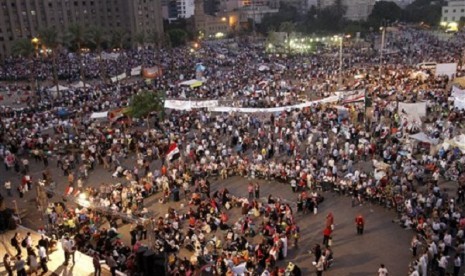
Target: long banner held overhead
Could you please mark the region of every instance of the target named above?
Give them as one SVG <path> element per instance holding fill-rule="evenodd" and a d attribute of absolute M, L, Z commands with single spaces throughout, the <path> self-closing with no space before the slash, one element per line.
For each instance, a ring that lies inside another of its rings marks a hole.
<path fill-rule="evenodd" d="M 360 102 L 365 100 L 365 90 L 363 89 L 358 89 L 360 90 L 340 91 L 335 92 L 336 96 L 341 100 L 343 104 L 353 103 L 356 102 Z"/>
<path fill-rule="evenodd" d="M 302 109 L 316 104 L 323 103 L 331 103 L 339 101 L 339 96 L 333 96 L 326 98 L 322 99 L 313 101 L 307 101 L 303 103 L 288 106 L 284 106 L 268 108 L 250 108 L 240 107 L 222 106 L 218 106 L 219 102 L 216 100 L 199 101 L 167 100 L 165 102 L 164 107 L 168 109 L 183 110 L 189 110 L 203 108 L 208 108 L 209 111 L 214 112 L 230 112 L 253 113 L 261 112 L 264 113 L 272 113 L 286 111 L 296 109 Z"/>
<path fill-rule="evenodd" d="M 206 108 L 217 107 L 218 105 L 218 100 L 194 101 L 173 100 L 165 100 L 164 107 L 168 109 L 183 110 L 189 110 L 193 109 Z"/>

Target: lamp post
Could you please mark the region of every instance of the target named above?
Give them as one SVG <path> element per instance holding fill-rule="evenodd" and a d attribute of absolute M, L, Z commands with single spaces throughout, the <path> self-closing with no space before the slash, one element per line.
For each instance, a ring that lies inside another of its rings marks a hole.
<path fill-rule="evenodd" d="M 40 42 L 39 38 L 35 37 L 34 36 L 31 40 L 32 45 L 33 44 L 35 50 L 35 54 L 37 57 L 38 53 L 38 49 L 39 43 Z"/>
<path fill-rule="evenodd" d="M 385 40 L 386 27 L 380 27 L 380 29 L 382 32 L 381 42 L 380 53 L 380 62 L 379 73 L 379 77 L 381 80 L 382 72 L 383 56 Z"/>
<path fill-rule="evenodd" d="M 352 37 L 349 35 L 345 35 L 347 36 L 342 35 L 335 38 L 339 40 L 339 68 L 338 85 L 338 90 L 342 85 L 342 75 L 343 57 L 343 45 L 344 37 L 348 38 Z"/>

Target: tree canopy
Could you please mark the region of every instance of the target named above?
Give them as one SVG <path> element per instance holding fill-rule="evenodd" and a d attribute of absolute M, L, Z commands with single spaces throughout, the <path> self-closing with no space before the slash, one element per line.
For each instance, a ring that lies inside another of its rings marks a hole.
<path fill-rule="evenodd" d="M 127 113 L 130 117 L 137 118 L 148 118 L 152 112 L 156 112 L 161 113 L 164 109 L 164 97 L 162 93 L 148 90 L 142 90 L 131 98 L 130 105 L 128 109 Z"/>

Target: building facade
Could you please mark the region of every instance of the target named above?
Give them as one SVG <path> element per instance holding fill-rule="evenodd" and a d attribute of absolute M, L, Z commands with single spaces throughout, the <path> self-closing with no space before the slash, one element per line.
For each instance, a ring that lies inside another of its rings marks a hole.
<path fill-rule="evenodd" d="M 161 40 L 163 32 L 163 22 L 162 15 L 161 0 L 11 0 L 7 1 L 2 1 L 0 11 L 0 59 L 9 55 L 15 40 L 23 38 L 30 39 L 39 35 L 39 30 L 50 27 L 55 27 L 58 31 L 65 32 L 71 24 L 78 24 L 84 27 L 98 26 L 107 31 L 114 29 L 122 29 L 126 31 L 132 36 L 138 33 L 142 32 L 149 36 L 159 36 Z"/>
<path fill-rule="evenodd" d="M 362 20 L 366 20 L 370 14 L 375 4 L 376 0 L 342 0 L 342 5 L 346 7 L 346 13 L 344 17 L 349 20 L 358 21 Z M 324 8 L 333 5 L 335 2 L 335 0 L 320 0 L 319 3 L 320 8 Z"/>
<path fill-rule="evenodd" d="M 461 0 L 457 0 L 459 1 L 448 1 L 447 5 L 442 7 L 442 14 L 441 21 L 444 22 L 449 23 L 453 22 L 457 23 L 459 22 L 461 17 L 465 17 L 465 1 Z"/>

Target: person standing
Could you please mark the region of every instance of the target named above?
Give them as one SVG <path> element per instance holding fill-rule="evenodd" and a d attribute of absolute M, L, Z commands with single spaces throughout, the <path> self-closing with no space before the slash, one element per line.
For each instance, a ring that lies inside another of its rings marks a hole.
<path fill-rule="evenodd" d="M 326 228 L 331 228 L 329 229 L 334 230 L 334 217 L 332 213 L 333 212 L 329 212 L 326 218 Z"/>
<path fill-rule="evenodd" d="M 9 253 L 5 254 L 3 260 L 3 264 L 7 273 L 8 276 L 13 276 L 13 269 L 10 257 Z"/>
<path fill-rule="evenodd" d="M 255 199 L 259 199 L 260 197 L 260 185 L 257 181 L 254 186 L 255 198 Z"/>
<path fill-rule="evenodd" d="M 461 254 L 456 254 L 454 260 L 454 269 L 453 274 L 454 276 L 458 276 L 462 265 L 462 261 L 460 255 Z"/>
<path fill-rule="evenodd" d="M 248 186 L 248 197 L 250 201 L 252 201 L 254 197 L 254 187 L 253 183 L 249 183 Z"/>
<path fill-rule="evenodd" d="M 360 213 L 355 219 L 355 221 L 357 232 L 358 235 L 362 235 L 364 230 L 364 226 L 365 222 L 363 217 Z"/>
<path fill-rule="evenodd" d="M 27 265 L 28 263 L 29 269 L 29 275 L 34 274 L 38 275 L 37 274 L 38 268 L 39 265 L 37 261 L 37 256 L 33 249 L 32 248 L 28 248 Z"/>
<path fill-rule="evenodd" d="M 28 249 L 32 247 L 32 242 L 33 244 L 31 233 L 29 232 L 27 232 L 27 234 L 25 238 L 26 242 L 26 248 L 28 248 Z"/>
<path fill-rule="evenodd" d="M 69 262 L 70 254 L 70 247 L 69 238 L 70 237 L 66 236 L 62 239 L 62 247 L 64 254 L 65 262 L 64 260 L 64 265 L 67 266 Z"/>
<path fill-rule="evenodd" d="M 96 251 L 93 256 L 92 263 L 93 261 L 94 271 L 94 276 L 100 276 L 101 274 L 101 267 L 99 254 Z"/>
<path fill-rule="evenodd" d="M 27 276 L 26 270 L 25 268 L 26 264 L 24 260 L 23 261 L 21 255 L 19 255 L 15 258 L 17 259 L 15 263 L 15 267 L 17 274 L 17 276 Z"/>
<path fill-rule="evenodd" d="M 442 254 L 440 254 L 439 260 L 438 262 L 439 276 L 444 276 L 446 275 L 446 271 L 448 264 L 447 256 Z"/>
<path fill-rule="evenodd" d="M 378 275 L 381 276 L 388 276 L 388 271 L 384 264 L 381 264 L 379 269 L 378 270 Z"/>
<path fill-rule="evenodd" d="M 329 245 L 329 239 L 330 241 L 332 231 L 330 227 L 325 227 L 324 231 L 323 232 L 323 246 L 328 247 Z"/>
<path fill-rule="evenodd" d="M 419 245 L 419 242 L 417 236 L 415 235 L 412 239 L 411 244 L 412 256 L 415 257 L 417 256 L 417 249 Z"/>
<path fill-rule="evenodd" d="M 323 275 L 325 260 L 325 258 L 322 254 L 318 260 L 315 265 L 317 274 L 317 276 L 321 276 Z"/>
<path fill-rule="evenodd" d="M 38 252 L 40 263 L 41 268 L 42 270 L 42 274 L 44 274 L 48 272 L 47 259 L 48 261 L 48 255 L 45 247 L 39 244 L 38 247 Z"/>
<path fill-rule="evenodd" d="M 116 273 L 117 263 L 114 259 L 111 253 L 110 252 L 107 254 L 106 261 L 107 265 L 110 267 L 110 271 L 112 276 L 116 276 Z"/>
<path fill-rule="evenodd" d="M 50 244 L 48 239 L 43 234 L 42 233 L 41 238 L 38 242 L 38 244 L 39 246 L 44 247 L 47 256 L 47 260 L 50 260 L 49 255 L 49 248 Z"/>
<path fill-rule="evenodd" d="M 15 248 L 17 252 L 16 256 L 17 256 L 21 255 L 22 251 L 21 250 L 20 244 L 21 240 L 20 233 L 18 232 L 17 231 L 11 240 L 11 245 Z"/>
<path fill-rule="evenodd" d="M 5 180 L 4 186 L 7 192 L 7 194 L 10 198 L 12 196 L 11 189 L 11 181 L 7 180 L 6 182 Z"/>

